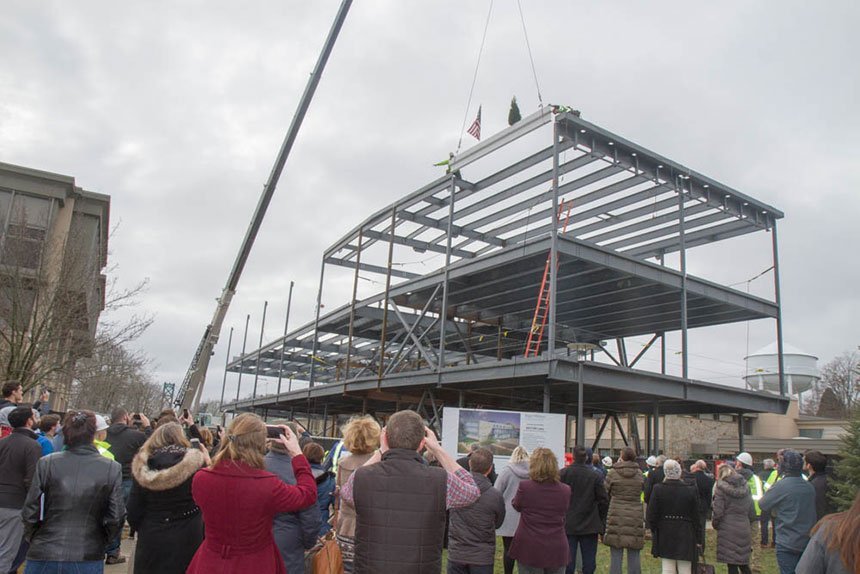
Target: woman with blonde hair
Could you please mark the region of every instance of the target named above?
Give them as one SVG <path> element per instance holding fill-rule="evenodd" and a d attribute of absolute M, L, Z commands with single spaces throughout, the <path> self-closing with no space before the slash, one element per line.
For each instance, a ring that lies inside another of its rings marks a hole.
<path fill-rule="evenodd" d="M 342 429 L 344 447 L 350 454 L 339 461 L 336 480 L 338 491 L 346 483 L 350 475 L 359 467 L 369 460 L 380 444 L 381 427 L 370 415 L 352 418 Z M 354 559 L 356 517 L 354 504 L 339 501 L 338 516 L 336 528 L 336 536 L 343 556 L 344 572 L 348 573 L 353 571 Z"/>
<path fill-rule="evenodd" d="M 510 556 L 518 562 L 518 571 L 522 574 L 562 574 L 570 559 L 570 551 L 565 531 L 565 516 L 570 503 L 571 491 L 569 486 L 560 482 L 557 458 L 551 450 L 546 448 L 536 448 L 529 459 L 529 480 L 520 481 L 517 492 L 512 501 L 512 507 L 520 513 L 520 520 L 510 548 Z"/>
<path fill-rule="evenodd" d="M 502 538 L 504 551 L 503 557 L 504 574 L 512 574 L 516 561 L 509 556 L 510 546 L 520 521 L 520 513 L 511 505 L 521 482 L 529 478 L 529 456 L 527 450 L 521 446 L 517 446 L 512 453 L 508 464 L 501 472 L 494 486 L 502 493 L 506 508 L 505 518 L 501 527 L 497 529 L 496 534 Z"/>
<path fill-rule="evenodd" d="M 192 479 L 198 470 L 210 463 L 209 456 L 203 445 L 193 449 L 179 423 L 169 422 L 159 426 L 139 450 L 131 464 L 133 481 L 127 507 L 129 526 L 138 533 L 133 574 L 183 574 L 204 538 L 203 520 L 192 496 Z"/>
<path fill-rule="evenodd" d="M 245 412 L 234 419 L 227 430 L 224 444 L 214 458 L 212 466 L 197 473 L 192 482 L 193 497 L 203 514 L 206 536 L 188 568 L 188 574 L 218 573 L 228 574 L 252 572 L 286 574 L 284 563 L 273 537 L 273 519 L 277 513 L 293 512 L 316 503 L 316 485 L 307 459 L 303 456 L 296 435 L 286 426 L 278 426 L 280 434 L 275 440 L 282 444 L 290 455 L 297 485 L 288 485 L 276 475 L 264 470 L 264 455 L 266 450 L 267 428 L 260 416 Z"/>

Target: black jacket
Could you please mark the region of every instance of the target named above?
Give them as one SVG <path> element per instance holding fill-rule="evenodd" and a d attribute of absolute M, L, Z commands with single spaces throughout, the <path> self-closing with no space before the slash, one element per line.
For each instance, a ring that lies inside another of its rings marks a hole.
<path fill-rule="evenodd" d="M 650 470 L 646 479 L 643 490 L 644 494 L 644 500 L 646 504 L 649 503 L 652 491 L 655 485 L 662 483 L 665 477 L 665 473 L 661 465 Z"/>
<path fill-rule="evenodd" d="M 697 490 L 700 516 L 700 520 L 705 520 L 711 508 L 712 504 L 713 489 L 715 484 L 714 478 L 702 471 L 697 471 L 692 473 L 693 483 Z"/>
<path fill-rule="evenodd" d="M 122 479 L 126 480 L 131 478 L 131 463 L 140 448 L 145 442 L 147 437 L 144 433 L 122 423 L 115 423 L 108 427 L 106 441 L 111 445 L 110 452 L 114 455 L 116 462 L 120 463 L 122 467 Z"/>
<path fill-rule="evenodd" d="M 833 512 L 828 499 L 828 481 L 826 473 L 815 473 L 808 481 L 815 489 L 815 503 L 817 520 L 821 520 L 824 516 Z"/>
<path fill-rule="evenodd" d="M 316 544 L 321 524 L 321 513 L 319 505 L 315 503 L 297 512 L 277 514 L 274 519 L 273 535 L 288 572 L 304 572 L 304 553 Z M 292 457 L 284 452 L 280 452 L 275 445 L 265 457 L 265 469 L 275 474 L 286 484 L 295 485 L 297 481 L 292 466 Z"/>
<path fill-rule="evenodd" d="M 568 535 L 585 535 L 600 534 L 604 532 L 609 503 L 607 494 L 603 484 L 602 475 L 595 471 L 593 467 L 580 463 L 576 463 L 563 469 L 560 474 L 560 480 L 571 488 L 571 497 L 565 520 L 565 530 Z"/>
<path fill-rule="evenodd" d="M 698 556 L 696 545 L 702 543 L 704 534 L 699 521 L 699 513 L 698 494 L 695 488 L 679 480 L 670 480 L 654 485 L 647 508 L 646 520 L 652 532 L 652 553 L 655 557 L 696 562 Z"/>
<path fill-rule="evenodd" d="M 7 437 L 0 441 L 0 507 L 5 508 L 18 509 L 22 508 L 38 461 L 41 456 L 41 448 L 36 439 L 36 435 L 32 430 L 25 428 L 16 428 Z"/>
<path fill-rule="evenodd" d="M 173 449 L 162 449 L 152 453 L 142 449 L 132 463 L 133 482 L 128 502 L 128 520 L 131 527 L 138 531 L 138 537 L 134 567 L 134 574 L 184 574 L 204 536 L 202 516 L 192 497 L 191 486 L 194 474 L 206 464 L 203 455 L 198 449 Z"/>
<path fill-rule="evenodd" d="M 37 462 L 36 471 L 22 513 L 25 526 L 25 537 L 31 544 L 26 558 L 33 560 L 70 562 L 104 560 L 106 542 L 116 537 L 120 531 L 125 511 L 121 483 L 121 465 L 100 455 L 94 445 L 88 444 L 43 457 Z M 40 512 L 44 496 L 44 517 Z"/>
<path fill-rule="evenodd" d="M 356 513 L 355 551 L 354 572 L 358 574 L 439 574 L 442 564 L 441 560 L 446 517 L 447 474 L 445 469 L 427 466 L 418 452 L 392 448 L 387 451 L 379 463 L 358 468 L 353 475 L 353 496 Z"/>
<path fill-rule="evenodd" d="M 470 506 L 451 510 L 448 537 L 448 552 L 449 560 L 462 564 L 475 565 L 491 565 L 495 561 L 496 530 L 503 524 L 506 512 L 504 499 L 500 491 L 494 488 L 486 476 L 473 472 L 472 476 L 481 492 L 480 498 Z"/>

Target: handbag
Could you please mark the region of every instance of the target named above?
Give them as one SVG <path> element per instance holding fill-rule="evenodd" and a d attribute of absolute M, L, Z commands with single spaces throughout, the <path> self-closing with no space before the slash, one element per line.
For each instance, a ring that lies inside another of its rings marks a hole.
<path fill-rule="evenodd" d="M 706 563 L 703 553 L 700 557 L 700 561 L 697 562 L 696 567 L 695 574 L 715 574 L 715 566 Z"/>
<path fill-rule="evenodd" d="M 306 572 L 310 572 L 313 574 L 343 574 L 344 571 L 341 551 L 332 532 L 329 532 L 325 537 L 321 538 L 319 543 L 310 551 L 310 564 L 306 564 Z"/>
<path fill-rule="evenodd" d="M 336 539 L 335 529 L 333 527 L 329 532 L 324 535 L 314 547 L 305 554 L 305 572 L 313 574 L 343 574 L 344 571 L 342 553 Z M 335 504 L 332 519 L 333 526 L 337 526 L 337 520 L 339 505 Z"/>

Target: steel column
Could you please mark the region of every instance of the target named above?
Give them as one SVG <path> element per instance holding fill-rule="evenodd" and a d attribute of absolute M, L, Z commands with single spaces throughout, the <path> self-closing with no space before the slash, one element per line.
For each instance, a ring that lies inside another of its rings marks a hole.
<path fill-rule="evenodd" d="M 349 376 L 354 329 L 355 314 L 359 273 L 361 262 L 361 256 L 363 237 L 363 228 L 359 230 L 358 239 L 358 246 L 356 254 L 356 258 L 350 315 L 346 363 L 344 380 L 349 381 Z"/>
<path fill-rule="evenodd" d="M 391 236 L 389 243 L 385 289 L 383 301 L 383 314 L 380 338 L 380 344 L 379 361 L 377 383 L 377 388 L 381 387 L 381 382 L 384 371 L 384 363 L 386 342 L 388 310 L 391 281 L 391 271 L 393 263 L 393 252 L 396 222 L 396 207 L 392 208 L 390 231 Z"/>
<path fill-rule="evenodd" d="M 555 352 L 557 327 L 556 323 L 558 263 L 558 249 L 559 199 L 558 195 L 559 181 L 559 147 L 558 143 L 559 135 L 558 125 L 555 117 L 553 122 L 552 163 L 552 219 L 550 261 L 550 285 L 548 317 L 549 331 L 547 342 L 548 356 L 553 357 Z"/>
<path fill-rule="evenodd" d="M 231 326 L 228 341 L 228 345 L 226 355 L 225 369 L 222 383 L 222 387 L 220 399 L 219 404 L 219 410 L 220 412 L 223 405 L 226 384 L 227 372 L 227 365 L 229 365 L 230 359 L 230 354 L 232 342 L 232 339 L 234 328 Z"/>
<path fill-rule="evenodd" d="M 551 404 L 550 401 L 551 399 L 550 386 L 549 382 L 544 382 L 543 387 L 543 413 L 549 413 Z"/>
<path fill-rule="evenodd" d="M 252 396 L 252 404 L 253 406 L 257 393 L 257 387 L 259 375 L 259 368 L 262 351 L 266 318 L 268 302 L 264 300 L 264 306 L 262 318 L 260 336 L 255 366 L 255 371 L 254 384 Z"/>
<path fill-rule="evenodd" d="M 646 455 L 652 454 L 652 419 L 651 415 L 646 415 Z"/>
<path fill-rule="evenodd" d="M 688 378 L 688 323 L 687 300 L 686 246 L 685 235 L 685 211 L 684 207 L 685 201 L 683 185 L 678 186 L 678 180 L 679 176 L 676 176 L 676 189 L 678 193 L 679 211 L 679 246 L 680 262 L 681 284 L 681 328 L 682 342 L 681 346 L 682 362 L 682 378 Z"/>
<path fill-rule="evenodd" d="M 321 266 L 319 284 L 316 305 L 314 324 L 314 334 L 312 346 L 309 379 L 309 388 L 313 387 L 315 382 L 316 360 L 317 349 L 319 344 L 319 322 L 321 310 L 321 303 L 325 266 L 325 259 L 322 259 Z"/>
<path fill-rule="evenodd" d="M 779 271 L 777 226 L 776 219 L 774 219 L 771 231 L 772 235 L 772 245 L 775 299 L 775 303 L 777 307 L 776 318 L 778 361 L 778 371 L 780 395 L 785 396 L 787 391 L 784 373 L 784 352 L 781 302 L 780 276 Z"/>
<path fill-rule="evenodd" d="M 580 378 L 580 382 L 577 383 L 577 393 L 578 397 L 577 402 L 577 417 L 576 428 L 577 444 L 584 444 L 585 436 L 584 404 L 584 386 L 581 380 L 581 375 Z"/>
<path fill-rule="evenodd" d="M 285 354 L 286 344 L 286 338 L 288 331 L 289 319 L 290 315 L 292 294 L 294 285 L 294 281 L 290 281 L 290 286 L 288 296 L 288 301 L 285 320 L 280 361 L 279 365 L 278 384 L 277 394 L 279 396 L 281 392 L 281 388 L 283 369 L 283 362 Z"/>
<path fill-rule="evenodd" d="M 240 394 L 241 382 L 243 372 L 244 364 L 244 358 L 246 350 L 247 337 L 250 318 L 250 313 L 246 317 L 246 321 L 243 339 L 242 352 L 240 356 L 240 367 L 238 380 L 237 385 L 237 389 L 236 400 L 238 403 Z"/>
<path fill-rule="evenodd" d="M 444 367 L 445 359 L 445 343 L 449 290 L 452 242 L 456 180 L 455 176 L 451 174 L 450 195 L 446 236 L 445 266 L 444 271 L 442 302 L 440 317 L 440 338 L 437 367 L 437 371 L 440 375 L 439 386 L 441 386 L 441 371 Z"/>
<path fill-rule="evenodd" d="M 660 445 L 659 438 L 659 415 L 659 403 L 655 401 L 653 409 L 653 417 L 654 433 L 653 437 L 654 441 L 653 449 L 653 453 L 655 456 L 658 455 L 660 450 L 659 445 Z"/>
<path fill-rule="evenodd" d="M 744 434 L 744 430 L 743 426 L 744 420 L 744 416 L 743 412 L 739 412 L 737 416 L 737 423 L 739 452 L 745 452 Z"/>

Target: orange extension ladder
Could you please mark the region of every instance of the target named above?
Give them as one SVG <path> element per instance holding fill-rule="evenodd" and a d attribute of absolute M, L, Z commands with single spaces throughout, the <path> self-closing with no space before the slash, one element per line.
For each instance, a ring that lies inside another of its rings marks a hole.
<path fill-rule="evenodd" d="M 539 355 L 540 349 L 545 328 L 548 318 L 548 313 L 550 301 L 550 285 L 549 278 L 552 253 L 550 252 L 547 256 L 545 267 L 536 305 L 525 351 L 525 357 L 535 357 Z M 566 232 L 570 218 L 570 213 L 573 202 L 572 200 L 568 202 L 562 201 L 559 206 L 558 217 L 557 221 L 561 221 L 563 213 L 565 216 L 562 233 Z"/>

